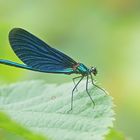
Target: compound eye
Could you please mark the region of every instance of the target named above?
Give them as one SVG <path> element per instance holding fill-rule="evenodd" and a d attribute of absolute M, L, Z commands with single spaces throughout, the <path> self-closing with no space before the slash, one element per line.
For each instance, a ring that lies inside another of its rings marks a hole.
<path fill-rule="evenodd" d="M 92 66 L 92 72 L 96 77 L 97 71 L 96 67 L 93 68 Z"/>

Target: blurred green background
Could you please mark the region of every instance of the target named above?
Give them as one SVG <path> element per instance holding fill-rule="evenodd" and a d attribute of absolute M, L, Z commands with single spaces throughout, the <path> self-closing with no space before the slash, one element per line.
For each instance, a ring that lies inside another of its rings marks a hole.
<path fill-rule="evenodd" d="M 0 0 L 0 58 L 6 59 L 22 63 L 13 52 L 8 41 L 8 34 L 11 29 L 15 27 L 20 27 L 25 29 L 42 39 L 52 46 L 64 52 L 79 62 L 81 62 L 89 66 L 96 66 L 98 70 L 98 74 L 96 78 L 102 86 L 107 89 L 114 98 L 116 114 L 115 128 L 123 132 L 126 136 L 131 137 L 135 140 L 139 140 L 140 122 L 140 74 L 139 75 L 140 69 L 140 0 L 109 0 L 103 1 L 89 0 L 83 1 L 85 0 L 46 0 L 42 1 L 36 0 L 14 0 L 10 1 L 6 0 Z M 64 75 L 57 75 L 38 73 L 6 66 L 0 65 L 0 83 L 10 83 L 18 81 L 36 79 L 45 79 L 49 83 L 60 83 L 70 81 L 74 75 L 70 76 Z"/>

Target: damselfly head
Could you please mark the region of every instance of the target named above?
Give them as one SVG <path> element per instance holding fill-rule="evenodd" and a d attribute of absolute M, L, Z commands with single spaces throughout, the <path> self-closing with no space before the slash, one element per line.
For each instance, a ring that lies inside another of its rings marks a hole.
<path fill-rule="evenodd" d="M 91 71 L 96 77 L 97 71 L 96 67 L 91 67 Z"/>

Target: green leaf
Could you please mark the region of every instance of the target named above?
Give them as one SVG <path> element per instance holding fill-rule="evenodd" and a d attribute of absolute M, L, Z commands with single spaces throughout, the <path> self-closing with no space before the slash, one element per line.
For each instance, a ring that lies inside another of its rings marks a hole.
<path fill-rule="evenodd" d="M 105 140 L 128 140 L 128 138 L 126 138 L 122 132 L 117 131 L 113 129 L 111 129 L 111 130 L 108 135 L 107 135 Z M 131 138 L 131 140 L 132 140 L 132 139 Z"/>
<path fill-rule="evenodd" d="M 0 113 L 0 128 L 5 131 L 11 132 L 17 135 L 19 135 L 27 140 L 46 140 L 46 138 L 42 136 L 36 134 L 28 130 L 20 125 L 13 121 L 5 114 L 1 112 Z M 0 140 L 5 139 L 3 135 L 3 137 L 0 136 L 0 139 L 2 139 Z"/>
<path fill-rule="evenodd" d="M 11 116 L 11 118 L 22 124 L 31 130 L 38 132 L 47 136 L 54 140 L 102 140 L 104 135 L 108 133 L 110 127 L 114 126 L 112 122 L 114 119 L 114 113 L 112 109 L 113 105 L 112 101 L 112 97 L 107 95 L 101 90 L 94 87 L 89 83 L 89 90 L 92 97 L 96 104 L 94 108 L 92 103 L 90 99 L 85 90 L 85 81 L 81 82 L 78 88 L 78 91 L 74 93 L 74 106 L 72 111 L 68 112 L 70 110 L 71 96 L 71 92 L 73 88 L 73 83 L 69 83 L 60 85 L 51 84 L 47 84 L 43 81 L 28 81 L 4 86 L 0 87 L 0 108 Z"/>

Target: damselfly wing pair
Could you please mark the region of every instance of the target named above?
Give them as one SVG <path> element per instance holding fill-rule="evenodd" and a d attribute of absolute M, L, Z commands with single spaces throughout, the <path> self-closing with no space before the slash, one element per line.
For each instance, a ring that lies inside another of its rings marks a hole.
<path fill-rule="evenodd" d="M 84 77 L 86 77 L 86 92 L 90 98 L 95 107 L 95 103 L 90 94 L 88 90 L 88 84 L 89 78 L 90 78 L 93 85 L 101 90 L 106 94 L 105 90 L 100 87 L 94 83 L 93 76 L 96 76 L 97 72 L 97 71 L 96 67 L 93 67 L 89 68 L 83 64 L 77 62 L 67 55 L 54 48 L 51 47 L 43 41 L 38 38 L 32 34 L 25 30 L 20 28 L 15 28 L 10 31 L 9 36 L 9 41 L 12 48 L 15 53 L 24 64 L 21 64 L 7 60 L 0 59 L 0 63 L 3 64 L 16 67 L 30 70 L 35 71 L 47 73 L 67 74 L 79 74 L 79 76 L 74 78 L 73 79 L 74 85 L 75 85 L 72 91 L 71 102 L 71 106 L 70 110 L 74 109 L 73 108 L 73 96 L 74 92 L 77 88 L 77 87 Z M 79 80 L 76 84 L 75 81 L 78 77 L 79 79 Z"/>

